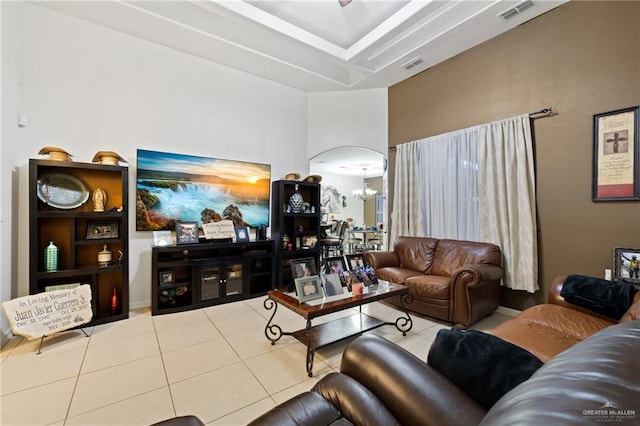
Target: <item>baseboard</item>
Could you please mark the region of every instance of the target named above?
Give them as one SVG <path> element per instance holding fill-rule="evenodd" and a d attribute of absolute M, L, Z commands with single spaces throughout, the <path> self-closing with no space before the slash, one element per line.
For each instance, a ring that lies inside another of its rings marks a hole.
<path fill-rule="evenodd" d="M 149 299 L 150 300 L 146 300 L 129 304 L 129 308 L 130 310 L 146 308 L 150 308 L 151 306 L 151 300 Z"/>
<path fill-rule="evenodd" d="M 499 306 L 495 312 L 514 317 L 520 314 L 522 311 L 506 307 L 500 306 Z"/>
<path fill-rule="evenodd" d="M 13 336 L 12 332 L 9 330 L 2 330 L 2 332 L 0 335 L 0 348 L 4 347 L 5 344 L 9 342 L 9 341 Z"/>

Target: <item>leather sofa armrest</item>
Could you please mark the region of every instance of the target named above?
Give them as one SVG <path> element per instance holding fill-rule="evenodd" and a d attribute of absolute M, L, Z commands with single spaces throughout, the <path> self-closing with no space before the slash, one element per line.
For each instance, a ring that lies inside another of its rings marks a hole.
<path fill-rule="evenodd" d="M 395 251 L 366 251 L 364 254 L 365 259 L 365 263 L 373 267 L 374 270 L 385 267 L 400 267 L 400 261 L 398 255 Z"/>
<path fill-rule="evenodd" d="M 344 352 L 340 368 L 341 372 L 353 378 L 374 394 L 402 425 L 424 424 L 425 419 L 437 419 L 434 424 L 445 425 L 478 424 L 487 412 L 469 396 L 441 374 L 401 347 L 379 336 L 373 335 L 364 335 L 354 340 Z"/>
<path fill-rule="evenodd" d="M 340 419 L 342 415 L 332 403 L 328 401 L 319 394 L 311 391 L 307 391 L 292 398 L 282 403 L 265 413 L 248 424 L 250 426 L 270 426 L 274 425 L 283 426 L 293 426 L 317 424 L 328 425 Z"/>
<path fill-rule="evenodd" d="M 560 305 L 561 306 L 565 306 L 569 305 L 560 294 L 565 280 L 567 276 L 563 275 L 555 278 L 550 286 L 548 295 L 547 299 L 547 303 L 552 304 Z M 571 305 L 571 307 L 575 305 Z"/>
<path fill-rule="evenodd" d="M 470 274 L 472 278 L 471 280 L 466 280 L 468 287 L 474 287 L 481 286 L 488 282 L 502 279 L 504 275 L 504 269 L 499 266 L 487 264 L 466 264 L 455 270 L 451 277 L 451 281 L 455 283 L 458 282 L 458 278 L 464 274 Z"/>

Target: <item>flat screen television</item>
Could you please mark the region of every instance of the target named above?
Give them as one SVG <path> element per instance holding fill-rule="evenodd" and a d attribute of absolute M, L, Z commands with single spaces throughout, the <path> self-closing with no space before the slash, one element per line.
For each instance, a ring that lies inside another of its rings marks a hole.
<path fill-rule="evenodd" d="M 269 225 L 270 183 L 271 165 L 264 164 L 145 150 L 138 149 L 137 153 L 136 208 L 136 230 L 174 230 L 176 222 L 198 222 L 199 226 L 205 223 L 228 219 L 233 221 L 235 226 L 261 227 Z"/>

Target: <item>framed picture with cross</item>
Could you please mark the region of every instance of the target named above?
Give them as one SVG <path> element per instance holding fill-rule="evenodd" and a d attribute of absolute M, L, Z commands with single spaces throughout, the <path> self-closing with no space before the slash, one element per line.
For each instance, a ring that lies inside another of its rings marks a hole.
<path fill-rule="evenodd" d="M 594 131 L 592 201 L 640 200 L 640 151 L 638 135 L 639 131 L 639 118 L 640 106 L 627 108 L 594 115 L 593 122 Z"/>

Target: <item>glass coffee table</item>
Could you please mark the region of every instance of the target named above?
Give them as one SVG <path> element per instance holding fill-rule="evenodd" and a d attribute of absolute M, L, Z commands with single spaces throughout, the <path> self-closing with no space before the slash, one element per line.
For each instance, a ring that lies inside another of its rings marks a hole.
<path fill-rule="evenodd" d="M 268 292 L 268 297 L 264 302 L 265 309 L 274 310 L 265 328 L 265 335 L 273 346 L 283 335 L 291 335 L 307 346 L 306 363 L 306 369 L 309 377 L 312 376 L 313 363 L 315 351 L 326 346 L 363 333 L 385 325 L 394 325 L 404 336 L 412 327 L 412 320 L 405 308 L 404 303 L 411 303 L 412 299 L 408 292 L 408 287 L 380 280 L 378 284 L 365 287 L 362 295 L 356 295 L 346 294 L 317 299 L 304 303 L 300 303 L 295 294 L 286 292 L 282 290 L 273 290 Z M 401 304 L 404 311 L 394 322 L 387 322 L 362 312 L 362 305 L 386 299 L 395 296 L 400 297 Z M 281 327 L 273 323 L 279 304 L 306 318 L 306 328 L 291 332 L 283 331 Z M 321 316 L 349 309 L 356 307 L 360 309 L 352 315 L 312 326 L 312 320 Z"/>

